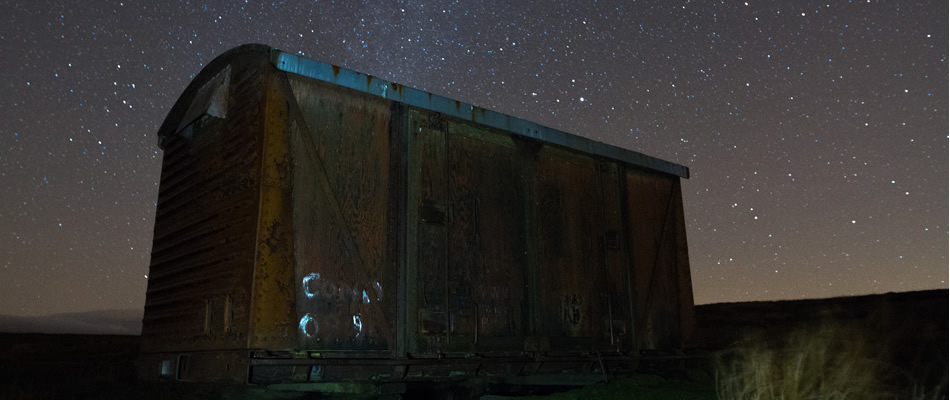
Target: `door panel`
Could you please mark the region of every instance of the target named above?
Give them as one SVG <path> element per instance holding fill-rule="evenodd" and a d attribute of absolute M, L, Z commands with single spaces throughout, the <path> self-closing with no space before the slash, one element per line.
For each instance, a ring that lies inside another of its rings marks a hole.
<path fill-rule="evenodd" d="M 539 257 L 542 324 L 540 334 L 551 338 L 551 350 L 590 350 L 592 346 L 616 344 L 625 331 L 622 295 L 619 243 L 619 206 L 616 177 L 616 167 L 612 164 L 600 164 L 595 159 L 556 149 L 546 148 L 539 153 L 537 188 L 537 230 Z"/>
<path fill-rule="evenodd" d="M 676 207 L 677 201 L 675 179 L 644 173 L 638 170 L 629 170 L 626 177 L 629 223 L 629 243 L 634 270 L 633 285 L 637 294 L 634 305 L 638 311 L 636 318 L 638 349 L 665 349 L 677 347 L 680 334 L 679 317 L 681 312 L 678 285 L 678 255 Z"/>
<path fill-rule="evenodd" d="M 439 115 L 413 111 L 410 120 L 411 154 L 410 199 L 409 206 L 414 217 L 410 219 L 410 237 L 415 239 L 413 252 L 415 256 L 410 262 L 408 279 L 412 280 L 408 295 L 415 307 L 410 309 L 412 323 L 407 328 L 410 340 L 415 339 L 410 345 L 410 352 L 427 354 L 442 353 L 449 326 L 446 279 L 448 231 L 449 216 L 446 191 L 448 175 L 446 171 L 446 122 Z"/>
<path fill-rule="evenodd" d="M 520 165 L 514 143 L 508 137 L 466 124 L 450 124 L 448 168 L 452 217 L 449 226 L 450 260 L 448 272 L 448 286 L 451 333 L 465 343 L 478 344 L 477 348 L 489 348 L 502 343 L 492 339 L 518 337 L 522 335 L 525 317 L 524 281 L 525 249 L 524 200 L 522 178 L 517 172 Z"/>
<path fill-rule="evenodd" d="M 298 348 L 312 350 L 389 350 L 394 337 L 395 281 L 391 223 L 394 213 L 390 200 L 390 104 L 375 98 L 343 93 L 344 89 L 305 79 L 290 79 L 298 107 L 292 111 L 291 137 L 294 225 L 295 272 Z M 292 240 L 286 237 L 273 240 Z"/>

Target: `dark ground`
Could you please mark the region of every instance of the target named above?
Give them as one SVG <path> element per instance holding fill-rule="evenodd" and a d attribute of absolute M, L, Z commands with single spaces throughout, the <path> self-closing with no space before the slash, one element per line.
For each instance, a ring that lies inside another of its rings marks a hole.
<path fill-rule="evenodd" d="M 946 385 L 948 356 L 948 290 L 927 291 L 815 300 L 713 304 L 696 307 L 697 329 L 694 347 L 702 353 L 709 354 L 728 347 L 751 335 L 767 338 L 778 338 L 792 330 L 834 322 L 858 327 L 874 340 L 896 372 L 894 384 Z M 135 361 L 138 350 L 138 336 L 109 335 L 0 334 L 0 399 L 171 399 L 256 399 L 327 398 L 318 395 L 279 391 L 258 386 L 230 386 L 174 383 L 135 382 Z M 699 367 L 669 376 L 640 375 L 546 397 L 550 399 L 715 399 L 710 362 Z"/>

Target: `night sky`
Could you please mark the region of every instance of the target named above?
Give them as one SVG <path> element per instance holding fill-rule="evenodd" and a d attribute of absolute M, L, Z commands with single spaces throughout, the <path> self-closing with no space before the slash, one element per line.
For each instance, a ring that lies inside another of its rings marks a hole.
<path fill-rule="evenodd" d="M 108 309 L 143 308 L 162 152 L 157 146 L 156 130 L 189 81 L 215 56 L 244 42 L 264 44 L 688 166 L 692 175 L 683 185 L 694 295 L 697 303 L 827 297 L 948 287 L 948 10 L 946 2 L 868 1 L 515 1 L 461 2 L 381 1 L 248 2 L 234 1 L 2 1 L 0 8 L 0 314 L 33 315 Z"/>

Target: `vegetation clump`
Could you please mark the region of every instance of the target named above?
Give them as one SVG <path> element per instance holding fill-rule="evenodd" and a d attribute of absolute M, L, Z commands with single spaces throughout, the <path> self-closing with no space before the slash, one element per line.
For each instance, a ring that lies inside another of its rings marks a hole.
<path fill-rule="evenodd" d="M 731 347 L 718 353 L 715 358 L 717 396 L 723 400 L 794 400 L 901 399 L 926 400 L 947 398 L 946 372 L 943 382 L 930 387 L 918 385 L 912 376 L 902 372 L 891 363 L 892 357 L 888 350 L 893 348 L 886 334 L 852 324 L 828 322 L 794 329 L 781 337 L 766 337 L 760 333 L 748 336 Z"/>

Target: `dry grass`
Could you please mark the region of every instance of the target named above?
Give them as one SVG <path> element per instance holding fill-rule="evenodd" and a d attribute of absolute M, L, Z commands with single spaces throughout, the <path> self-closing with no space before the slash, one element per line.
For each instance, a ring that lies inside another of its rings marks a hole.
<path fill-rule="evenodd" d="M 716 389 L 721 400 L 797 400 L 902 399 L 925 400 L 948 398 L 946 381 L 936 387 L 924 388 L 906 384 L 907 379 L 889 363 L 888 349 L 892 348 L 883 333 L 858 326 L 851 326 L 840 323 L 825 323 L 815 327 L 801 328 L 787 333 L 786 337 L 770 338 L 759 336 L 749 337 L 731 348 L 719 353 L 716 358 Z"/>

